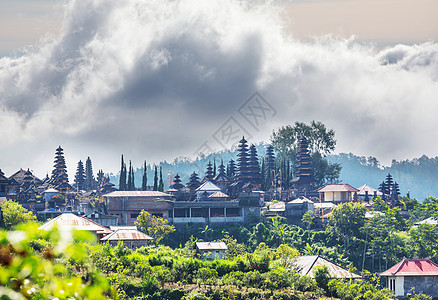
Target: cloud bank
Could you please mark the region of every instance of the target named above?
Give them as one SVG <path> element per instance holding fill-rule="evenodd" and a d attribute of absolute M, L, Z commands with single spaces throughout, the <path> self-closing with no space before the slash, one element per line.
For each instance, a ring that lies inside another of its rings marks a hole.
<path fill-rule="evenodd" d="M 77 160 L 91 156 L 96 167 L 111 171 L 118 171 L 119 156 L 123 153 L 138 165 L 145 159 L 151 162 L 183 155 L 191 156 L 202 143 L 209 139 L 223 123 L 235 114 L 248 97 L 257 91 L 278 111 L 275 117 L 267 118 L 260 128 L 246 127 L 254 141 L 267 140 L 273 129 L 298 121 L 320 120 L 336 131 L 339 151 L 353 152 L 359 155 L 373 155 L 387 161 L 393 158 L 407 158 L 424 154 L 437 155 L 438 134 L 436 113 L 438 106 L 438 43 L 429 42 L 419 45 L 399 45 L 382 50 L 358 44 L 354 39 L 345 40 L 323 37 L 311 43 L 302 43 L 284 32 L 278 13 L 281 7 L 228 0 L 197 1 L 95 0 L 73 0 L 66 3 L 63 29 L 59 37 L 46 41 L 42 47 L 17 58 L 3 57 L 0 61 L 0 135 L 2 139 L 2 167 L 8 174 L 20 167 L 30 167 L 41 173 L 50 172 L 55 148 L 60 144 L 65 148 L 69 170 L 73 174 Z"/>

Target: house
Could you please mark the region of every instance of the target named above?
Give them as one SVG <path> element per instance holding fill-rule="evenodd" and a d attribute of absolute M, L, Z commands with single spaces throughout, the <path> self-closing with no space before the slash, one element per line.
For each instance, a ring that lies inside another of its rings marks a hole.
<path fill-rule="evenodd" d="M 111 229 L 115 231 L 107 235 L 100 240 L 102 242 L 108 242 L 112 246 L 116 246 L 120 241 L 127 247 L 131 249 L 136 249 L 145 246 L 147 246 L 149 242 L 153 240 L 153 238 L 137 230 L 136 226 L 111 226 Z"/>
<path fill-rule="evenodd" d="M 217 190 L 216 192 L 208 194 L 206 197 L 199 200 L 191 201 L 174 201 L 173 206 L 169 214 L 169 220 L 172 221 L 174 225 L 190 223 L 219 223 L 223 224 L 228 223 L 234 224 L 235 223 L 241 223 L 245 222 L 245 211 L 244 209 L 237 200 L 230 200 L 229 196 Z"/>
<path fill-rule="evenodd" d="M 328 184 L 317 190 L 320 196 L 320 199 L 326 202 L 331 202 L 336 203 L 352 201 L 357 199 L 357 193 L 360 191 L 348 184 Z"/>
<path fill-rule="evenodd" d="M 227 249 L 226 243 L 222 242 L 196 242 L 196 248 L 203 258 L 210 259 L 210 260 L 217 259 L 224 259 L 225 257 L 225 252 Z"/>
<path fill-rule="evenodd" d="M 44 230 L 50 230 L 54 227 L 57 226 L 60 231 L 71 230 L 73 229 L 81 231 L 88 231 L 96 235 L 99 240 L 108 234 L 112 232 L 111 230 L 96 223 L 84 217 L 75 215 L 71 213 L 63 213 L 55 218 L 43 224 L 39 229 Z"/>
<path fill-rule="evenodd" d="M 369 201 L 376 198 L 378 196 L 382 196 L 382 193 L 379 191 L 365 184 L 358 188 L 358 199 L 362 201 Z"/>
<path fill-rule="evenodd" d="M 314 202 L 310 200 L 305 197 L 302 197 L 295 199 L 286 203 L 285 206 L 285 214 L 287 218 L 297 218 L 301 220 L 302 216 L 307 212 L 309 211 L 313 216 L 314 212 Z"/>
<path fill-rule="evenodd" d="M 299 256 L 297 260 L 296 265 L 298 271 L 302 276 L 306 275 L 313 278 L 313 271 L 316 266 L 327 266 L 331 278 L 339 278 L 356 279 L 360 279 L 361 276 L 351 272 L 325 259 L 318 255 L 307 255 L 305 256 Z"/>
<path fill-rule="evenodd" d="M 167 219 L 169 217 L 169 213 L 172 209 L 172 201 L 174 197 L 169 194 L 157 191 L 116 191 L 103 195 L 104 201 L 107 207 L 108 214 L 118 217 L 119 225 L 127 225 L 132 226 L 142 210 L 148 211 L 150 214 Z"/>
<path fill-rule="evenodd" d="M 274 202 L 268 203 L 266 203 L 267 205 L 264 215 L 265 217 L 280 216 L 285 216 L 285 202 L 281 201 L 280 201 L 273 203 Z"/>
<path fill-rule="evenodd" d="M 6 198 L 8 190 L 8 187 L 9 181 L 1 170 L 0 168 L 0 197 Z"/>
<path fill-rule="evenodd" d="M 387 288 L 395 292 L 396 297 L 406 297 L 412 288 L 415 288 L 415 293 L 422 293 L 434 297 L 438 297 L 438 265 L 427 259 L 405 259 L 378 275 L 386 278 Z"/>

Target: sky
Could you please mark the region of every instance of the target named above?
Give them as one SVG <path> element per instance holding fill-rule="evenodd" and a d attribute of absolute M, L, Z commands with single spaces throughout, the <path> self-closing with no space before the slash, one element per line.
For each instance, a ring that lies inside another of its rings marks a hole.
<path fill-rule="evenodd" d="M 438 2 L 434 0 L 338 0 L 254 1 L 212 0 L 208 1 L 118 0 L 14 0 L 0 0 L 0 128 L 1 146 L 0 167 L 8 176 L 20 168 L 30 168 L 40 178 L 51 172 L 55 150 L 60 144 L 64 149 L 71 180 L 78 161 L 91 157 L 95 171 L 118 172 L 121 154 L 139 168 L 145 159 L 150 163 L 173 159 L 180 156 L 194 158 L 197 154 L 232 147 L 243 134 L 251 142 L 268 141 L 273 129 L 296 122 L 320 121 L 336 131 L 337 151 L 377 157 L 383 163 L 426 155 L 437 156 L 438 137 L 436 112 L 438 107 L 438 19 L 433 15 L 438 9 Z"/>

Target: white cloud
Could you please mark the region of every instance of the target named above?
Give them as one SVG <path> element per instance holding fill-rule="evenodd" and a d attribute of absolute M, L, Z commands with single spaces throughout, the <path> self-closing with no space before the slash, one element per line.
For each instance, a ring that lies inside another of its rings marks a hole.
<path fill-rule="evenodd" d="M 12 172 L 22 160 L 41 173 L 50 170 L 51 164 L 42 166 L 41 157 L 52 157 L 55 149 L 60 143 L 70 155 L 69 167 L 72 174 L 78 160 L 91 156 L 96 167 L 117 172 L 121 152 L 139 164 L 145 159 L 149 161 L 167 159 L 181 155 L 190 155 L 228 119 L 253 92 L 258 91 L 279 111 L 275 119 L 268 120 L 262 131 L 251 133 L 258 139 L 266 139 L 275 127 L 299 121 L 321 120 L 337 132 L 339 150 L 376 156 L 388 161 L 392 158 L 410 157 L 421 154 L 436 155 L 438 135 L 433 129 L 437 126 L 435 97 L 438 93 L 438 44 L 431 42 L 415 46 L 399 45 L 379 52 L 370 46 L 361 46 L 353 40 L 322 38 L 312 43 L 299 42 L 285 35 L 275 9 L 267 5 L 252 6 L 236 1 L 210 1 L 83 0 L 71 2 L 66 6 L 65 23 L 60 37 L 47 43 L 40 49 L 16 59 L 0 58 L 0 133 L 4 142 L 3 148 L 7 156 L 1 162 L 7 172 Z M 36 159 L 22 159 L 27 154 Z"/>

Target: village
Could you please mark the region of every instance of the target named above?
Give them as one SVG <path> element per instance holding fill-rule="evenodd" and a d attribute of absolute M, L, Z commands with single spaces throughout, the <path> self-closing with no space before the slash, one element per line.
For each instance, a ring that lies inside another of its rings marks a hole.
<path fill-rule="evenodd" d="M 273 146 L 267 145 L 264 172 L 270 175 L 263 177 L 255 145 L 249 145 L 243 136 L 239 143 L 236 163 L 232 160 L 225 166 L 223 160 L 217 169 L 209 162 L 203 177 L 193 172 L 185 186 L 181 181 L 179 174 L 175 175 L 167 190 L 163 190 L 162 182 L 155 182 L 154 187 L 148 187 L 146 183 L 140 188 L 131 190 L 133 175 L 130 165 L 126 184 L 118 189 L 100 169 L 94 179 L 90 157 L 86 160 L 85 170 L 82 161 L 78 162 L 77 172 L 73 184 L 69 184 L 65 160 L 61 146 L 56 149 L 53 172 L 49 178 L 39 179 L 29 170 L 20 170 L 8 177 L 0 170 L 0 198 L 3 202 L 10 199 L 17 202 L 37 216 L 38 220 L 45 222 L 40 229 L 49 229 L 56 225 L 61 228 L 73 228 L 92 232 L 101 243 L 109 242 L 114 247 L 121 241 L 128 248 L 135 249 L 149 245 L 153 238 L 140 231 L 135 222 L 143 210 L 151 215 L 165 220 L 177 228 L 189 224 L 195 224 L 205 226 L 247 224 L 264 218 L 285 217 L 289 224 L 300 224 L 306 216 L 311 218 L 313 228 L 322 230 L 330 223 L 330 212 L 340 204 L 349 202 L 360 203 L 367 211 L 365 217 L 369 218 L 382 213 L 371 210 L 375 200 L 384 202 L 389 208 L 398 208 L 406 218 L 408 213 L 401 202 L 398 185 L 389 173 L 377 190 L 365 183 L 358 189 L 346 183 L 330 183 L 316 188 L 307 138 L 301 137 L 296 157 L 295 176 L 291 179 L 289 189 L 282 188 L 281 172 L 275 174 Z M 409 286 L 437 296 L 431 283 L 438 282 L 438 266 L 429 259 L 404 259 L 379 275 L 386 278 L 386 286 L 398 296 L 406 296 L 408 290 L 404 282 L 409 282 Z M 302 275 L 312 275 L 312 268 L 319 265 L 328 266 L 331 277 L 356 279 L 362 277 L 318 255 L 299 256 L 298 264 Z M 224 258 L 227 245 L 223 242 L 204 241 L 196 243 L 197 250 L 206 259 Z M 263 181 L 266 177 L 272 179 L 268 189 L 263 191 Z M 126 168 L 122 159 L 122 176 L 126 177 Z M 435 222 L 433 218 L 423 222 Z M 418 280 L 424 275 L 427 280 Z"/>

